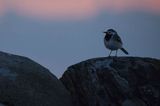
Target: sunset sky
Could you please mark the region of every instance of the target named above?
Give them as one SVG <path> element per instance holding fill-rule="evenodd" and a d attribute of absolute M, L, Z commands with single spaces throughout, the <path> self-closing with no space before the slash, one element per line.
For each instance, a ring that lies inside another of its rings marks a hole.
<path fill-rule="evenodd" d="M 8 11 L 12 11 L 20 15 L 29 16 L 37 18 L 56 19 L 54 18 L 61 19 L 69 18 L 73 19 L 76 18 L 78 19 L 95 16 L 96 15 L 100 12 L 105 10 L 117 12 L 125 12 L 136 9 L 137 10 L 144 10 L 148 11 L 155 12 L 155 13 L 160 11 L 160 1 L 158 0 L 79 0 L 81 1 L 73 0 L 0 0 L 0 7 L 1 15 L 5 14 Z"/>
<path fill-rule="evenodd" d="M 68 66 L 90 58 L 103 57 L 108 56 L 109 50 L 105 49 L 103 42 L 103 31 L 109 28 L 114 28 L 118 32 L 122 39 L 124 43 L 124 47 L 127 49 L 131 56 L 147 57 L 151 57 L 160 59 L 160 41 L 160 0 L 78 0 L 80 1 L 74 0 L 0 0 L 0 51 L 7 52 L 28 57 L 34 60 L 47 68 L 54 74 L 58 77 L 61 76 Z M 126 56 L 120 50 L 119 52 L 119 56 Z"/>

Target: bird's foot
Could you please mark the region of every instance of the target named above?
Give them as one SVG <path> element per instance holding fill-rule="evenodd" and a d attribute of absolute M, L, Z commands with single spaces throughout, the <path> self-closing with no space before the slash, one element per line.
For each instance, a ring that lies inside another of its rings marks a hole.
<path fill-rule="evenodd" d="M 108 58 L 112 59 L 111 58 L 113 57 L 109 55 Z"/>

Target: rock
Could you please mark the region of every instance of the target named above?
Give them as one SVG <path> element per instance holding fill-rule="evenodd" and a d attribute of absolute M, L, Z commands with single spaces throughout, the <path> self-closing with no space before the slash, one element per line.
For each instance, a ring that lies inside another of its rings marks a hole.
<path fill-rule="evenodd" d="M 87 60 L 69 67 L 62 77 L 61 80 L 65 86 L 71 94 L 73 103 L 74 103 L 74 106 L 160 106 L 160 60 L 149 58 L 127 57 L 120 57 L 114 58 L 116 57 L 106 58 L 108 57 L 104 58 L 99 58 Z"/>
<path fill-rule="evenodd" d="M 1 52 L 0 53 L 0 105 L 3 106 L 71 106 L 71 101 L 69 92 L 68 92 L 60 81 L 51 73 L 45 68 L 31 60 L 25 57 L 18 56 Z"/>
<path fill-rule="evenodd" d="M 5 105 L 1 103 L 0 102 L 0 106 L 7 106 Z"/>

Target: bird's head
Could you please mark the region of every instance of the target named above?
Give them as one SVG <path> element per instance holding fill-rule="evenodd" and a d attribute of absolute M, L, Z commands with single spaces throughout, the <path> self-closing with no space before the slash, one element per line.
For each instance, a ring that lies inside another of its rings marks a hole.
<path fill-rule="evenodd" d="M 111 36 L 117 34 L 117 32 L 113 29 L 109 29 L 106 31 L 102 33 L 106 33 L 104 34 L 109 35 Z"/>

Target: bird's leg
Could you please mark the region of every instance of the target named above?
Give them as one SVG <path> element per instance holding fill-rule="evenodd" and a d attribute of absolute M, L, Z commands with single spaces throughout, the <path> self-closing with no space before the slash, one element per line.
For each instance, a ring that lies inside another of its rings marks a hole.
<path fill-rule="evenodd" d="M 112 50 L 111 50 L 108 57 L 110 57 L 110 56 L 112 52 Z"/>
<path fill-rule="evenodd" d="M 117 54 L 118 50 L 116 50 L 115 58 L 112 59 L 116 62 L 117 62 Z"/>
<path fill-rule="evenodd" d="M 117 57 L 118 50 L 116 50 L 115 58 L 116 57 Z"/>

